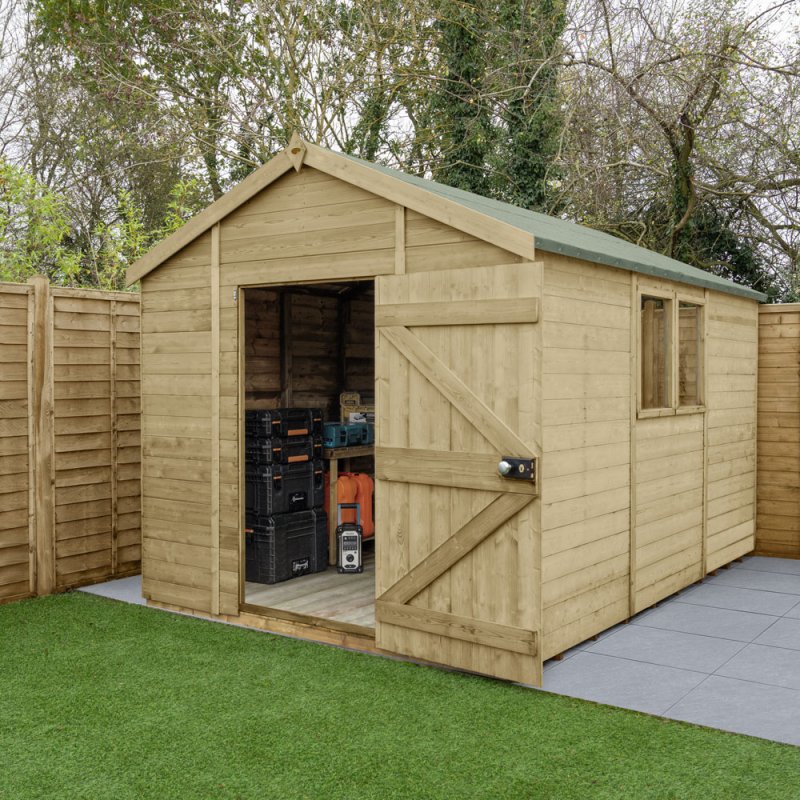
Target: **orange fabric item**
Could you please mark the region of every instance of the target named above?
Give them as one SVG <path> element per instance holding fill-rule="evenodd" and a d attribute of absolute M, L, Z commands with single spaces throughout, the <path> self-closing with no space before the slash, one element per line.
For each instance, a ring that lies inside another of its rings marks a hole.
<path fill-rule="evenodd" d="M 341 473 L 338 478 L 337 485 L 337 502 L 341 504 L 344 503 L 354 503 L 358 502 L 356 497 L 358 486 L 354 475 L 350 473 Z M 341 522 L 356 523 L 356 509 L 342 509 L 341 514 Z M 333 511 L 338 515 L 338 509 Z"/>
<path fill-rule="evenodd" d="M 361 514 L 363 534 L 364 539 L 369 538 L 373 535 L 375 530 L 373 512 L 373 503 L 374 481 L 368 474 L 360 473 L 353 476 L 357 485 L 356 498 L 355 502 L 359 503 Z"/>

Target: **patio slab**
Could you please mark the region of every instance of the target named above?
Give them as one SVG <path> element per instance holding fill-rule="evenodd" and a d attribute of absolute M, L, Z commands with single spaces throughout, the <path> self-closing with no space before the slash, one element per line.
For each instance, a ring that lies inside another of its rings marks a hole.
<path fill-rule="evenodd" d="M 800 651 L 756 644 L 751 644 L 746 646 L 717 670 L 716 674 L 737 679 L 787 688 L 800 690 Z"/>
<path fill-rule="evenodd" d="M 795 745 L 800 745 L 800 691 L 712 675 L 688 693 L 685 697 L 666 712 L 665 716 L 675 719 Z"/>
<path fill-rule="evenodd" d="M 780 616 L 787 613 L 793 608 L 800 605 L 796 595 L 782 594 L 775 592 L 704 583 L 684 590 L 674 598 L 678 602 L 742 611 Z"/>
<path fill-rule="evenodd" d="M 670 601 L 656 608 L 643 612 L 632 620 L 632 624 L 743 642 L 750 642 L 772 625 L 777 616 L 707 606 Z"/>
<path fill-rule="evenodd" d="M 79 591 L 137 605 L 146 605 L 146 601 L 142 596 L 142 582 L 141 575 L 137 575 L 79 588 Z"/>
<path fill-rule="evenodd" d="M 614 656 L 630 660 L 696 671 L 709 674 L 727 662 L 745 646 L 741 642 L 725 639 L 629 624 L 622 630 L 587 648 L 585 652 Z"/>
<path fill-rule="evenodd" d="M 547 691 L 648 713 L 661 715 L 705 679 L 705 675 L 701 673 L 602 655 L 583 650 L 569 659 L 545 669 L 544 687 Z"/>

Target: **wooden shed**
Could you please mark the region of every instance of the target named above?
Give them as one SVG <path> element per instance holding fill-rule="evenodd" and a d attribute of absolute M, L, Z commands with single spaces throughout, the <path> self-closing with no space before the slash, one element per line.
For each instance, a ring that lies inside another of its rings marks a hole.
<path fill-rule="evenodd" d="M 286 149 L 156 247 L 128 271 L 128 283 L 142 282 L 143 506 L 143 591 L 149 602 L 317 640 L 392 653 L 530 684 L 541 683 L 542 662 L 663 599 L 754 548 L 758 292 L 595 231 L 329 151 L 295 137 Z M 375 392 L 375 479 L 375 553 L 362 576 L 337 574 L 335 569 L 264 588 L 244 581 L 243 415 L 246 408 L 317 405 L 334 417 L 341 391 Z M 511 477 L 499 475 L 502 460 L 515 465 Z"/>

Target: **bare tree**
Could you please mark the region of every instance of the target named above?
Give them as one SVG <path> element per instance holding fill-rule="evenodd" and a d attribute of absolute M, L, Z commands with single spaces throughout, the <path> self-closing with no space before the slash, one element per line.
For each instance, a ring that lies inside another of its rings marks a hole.
<path fill-rule="evenodd" d="M 800 98 L 800 55 L 797 41 L 789 32 L 796 21 L 797 0 L 784 0 L 760 11 L 738 0 L 703 0 L 699 3 L 653 0 L 598 0 L 573 6 L 566 40 L 569 67 L 564 76 L 570 116 L 561 153 L 567 175 L 561 191 L 572 213 L 583 220 L 680 258 L 694 252 L 699 265 L 725 272 L 729 249 L 736 243 L 764 260 L 784 293 L 791 292 L 796 280 L 798 252 L 798 102 Z M 706 238 L 717 236 L 719 246 L 700 254 L 696 239 L 701 231 Z"/>

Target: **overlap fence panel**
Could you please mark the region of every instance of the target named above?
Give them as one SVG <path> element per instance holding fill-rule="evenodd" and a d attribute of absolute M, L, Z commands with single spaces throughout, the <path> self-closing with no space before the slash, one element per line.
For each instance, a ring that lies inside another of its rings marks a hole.
<path fill-rule="evenodd" d="M 0 284 L 0 401 L 3 410 L 0 427 L 0 600 L 43 594 L 139 572 L 141 556 L 140 511 L 140 469 L 139 296 L 131 293 L 51 288 L 44 278 L 33 278 L 29 285 Z"/>
<path fill-rule="evenodd" d="M 758 471 L 756 551 L 762 554 L 800 558 L 800 304 L 761 305 L 759 319 Z"/>
<path fill-rule="evenodd" d="M 31 493 L 29 444 L 30 436 L 29 424 L 30 410 L 29 385 L 30 368 L 29 357 L 29 341 L 32 335 L 29 325 L 32 290 L 29 286 L 0 284 L 0 599 L 23 597 L 33 594 L 35 577 L 32 534 L 29 522 L 31 510 Z"/>

